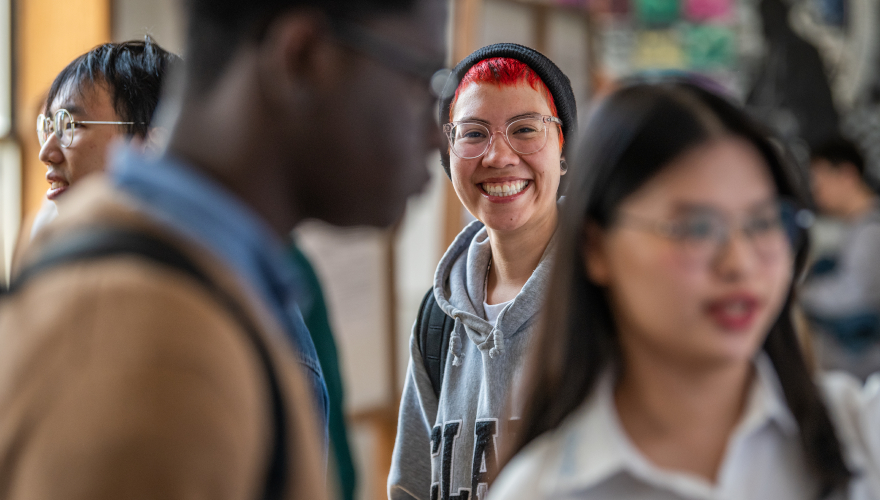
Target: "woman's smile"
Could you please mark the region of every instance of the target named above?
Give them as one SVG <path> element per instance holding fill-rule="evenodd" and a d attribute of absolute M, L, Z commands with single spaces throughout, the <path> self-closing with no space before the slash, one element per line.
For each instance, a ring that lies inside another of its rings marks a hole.
<path fill-rule="evenodd" d="M 501 180 L 494 180 L 494 179 L 477 184 L 482 190 L 485 198 L 494 203 L 504 203 L 511 202 L 518 198 L 530 188 L 534 183 L 530 180 L 525 179 Z"/>
<path fill-rule="evenodd" d="M 763 303 L 756 294 L 744 291 L 740 292 L 733 292 L 707 302 L 704 308 L 705 312 L 711 319 L 713 323 L 726 333 L 748 332 L 764 308 Z"/>

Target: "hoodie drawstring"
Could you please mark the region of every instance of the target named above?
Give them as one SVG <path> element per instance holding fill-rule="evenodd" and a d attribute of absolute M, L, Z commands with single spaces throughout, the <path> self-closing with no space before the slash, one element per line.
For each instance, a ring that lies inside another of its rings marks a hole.
<path fill-rule="evenodd" d="M 462 350 L 462 340 L 457 328 L 454 327 L 450 339 L 450 343 L 449 347 L 453 354 L 453 366 L 461 366 L 462 363 L 461 360 L 464 356 Z"/>
<path fill-rule="evenodd" d="M 453 354 L 453 366 L 461 366 L 464 356 L 462 348 L 462 341 L 461 336 L 457 328 L 454 328 L 450 338 L 450 343 L 449 348 Z M 490 359 L 494 359 L 499 356 L 504 352 L 504 335 L 499 329 L 495 328 L 492 333 L 493 342 L 493 346 L 489 351 L 489 355 Z"/>
<path fill-rule="evenodd" d="M 499 329 L 495 328 L 493 331 L 493 342 L 494 346 L 489 352 L 489 356 L 491 360 L 503 353 L 504 349 L 504 338 L 503 334 Z"/>

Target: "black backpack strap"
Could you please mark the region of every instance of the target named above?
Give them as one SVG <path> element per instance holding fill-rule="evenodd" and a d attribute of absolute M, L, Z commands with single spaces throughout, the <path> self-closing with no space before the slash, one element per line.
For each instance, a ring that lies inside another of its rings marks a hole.
<path fill-rule="evenodd" d="M 286 485 L 286 476 L 288 460 L 286 414 L 279 381 L 269 353 L 268 346 L 264 343 L 256 326 L 240 304 L 230 295 L 213 282 L 192 260 L 176 247 L 162 240 L 138 231 L 114 227 L 97 227 L 71 235 L 46 250 L 36 262 L 26 267 L 13 281 L 8 292 L 13 293 L 39 274 L 62 265 L 124 255 L 141 257 L 179 271 L 194 279 L 211 293 L 215 300 L 227 310 L 242 328 L 255 348 L 265 373 L 269 387 L 272 407 L 271 411 L 274 436 L 272 442 L 271 457 L 261 498 L 267 500 L 283 498 Z"/>
<path fill-rule="evenodd" d="M 441 391 L 451 334 L 454 326 L 454 319 L 448 316 L 437 304 L 432 287 L 425 296 L 420 306 L 416 322 L 416 332 L 423 363 L 428 373 L 435 396 L 439 397 Z"/>

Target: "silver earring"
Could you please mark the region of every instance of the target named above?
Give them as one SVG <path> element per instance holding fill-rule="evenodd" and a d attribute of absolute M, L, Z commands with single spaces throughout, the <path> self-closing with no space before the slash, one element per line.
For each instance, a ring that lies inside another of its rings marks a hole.
<path fill-rule="evenodd" d="M 561 159 L 560 163 L 561 173 L 564 174 L 567 172 L 568 168 L 568 167 L 567 163 L 565 159 Z"/>

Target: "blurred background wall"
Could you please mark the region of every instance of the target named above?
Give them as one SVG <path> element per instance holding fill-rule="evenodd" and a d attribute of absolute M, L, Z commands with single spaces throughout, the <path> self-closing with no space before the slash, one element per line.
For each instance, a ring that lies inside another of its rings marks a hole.
<path fill-rule="evenodd" d="M 452 8 L 449 24 L 450 66 L 480 46 L 497 42 L 518 42 L 545 52 L 570 77 L 584 124 L 591 105 L 619 79 L 637 73 L 643 76 L 690 70 L 714 79 L 734 98 L 748 103 L 754 113 L 777 128 L 802 157 L 815 137 L 839 129 L 860 142 L 869 154 L 873 171 L 880 174 L 880 42 L 880 2 L 870 0 L 449 0 Z M 432 282 L 434 268 L 444 249 L 470 217 L 459 204 L 435 154 L 425 160 L 433 179 L 424 193 L 410 201 L 406 217 L 388 230 L 333 228 L 317 222 L 303 223 L 294 234 L 323 279 L 334 330 L 338 340 L 362 498 L 382 498 L 395 430 L 398 400 L 409 357 L 409 338 L 417 307 Z M 153 36 L 165 49 L 182 51 L 184 19 L 177 0 L 0 0 L 0 232 L 3 238 L 0 252 L 7 271 L 16 235 L 41 204 L 46 188 L 44 166 L 39 162 L 34 123 L 52 79 L 71 60 L 99 43 Z M 781 25 L 762 18 L 761 2 L 780 2 L 789 10 Z M 808 102 L 827 101 L 826 116 L 811 115 L 800 109 Z"/>
<path fill-rule="evenodd" d="M 11 0 L 0 0 L 0 264 L 2 268 L 0 275 L 0 284 L 7 279 L 8 262 L 19 226 L 21 211 L 21 169 L 19 149 L 13 133 L 13 82 L 12 61 L 13 49 Z"/>

